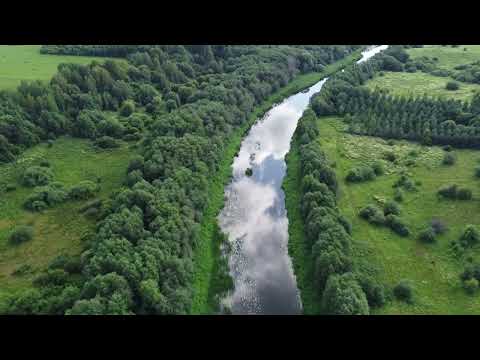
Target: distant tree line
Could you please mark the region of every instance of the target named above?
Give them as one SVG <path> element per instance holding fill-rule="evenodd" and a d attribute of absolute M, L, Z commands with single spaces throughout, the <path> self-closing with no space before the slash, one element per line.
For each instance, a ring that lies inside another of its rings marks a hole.
<path fill-rule="evenodd" d="M 50 52 L 89 55 L 127 56 L 126 61 L 109 60 L 85 65 L 64 64 L 59 66 L 58 72 L 48 84 L 38 82 L 24 83 L 14 93 L 0 92 L 0 152 L 3 161 L 11 161 L 23 149 L 39 142 L 65 134 L 96 140 L 108 145 L 110 139 L 139 140 L 140 154 L 132 160 L 127 169 L 127 188 L 119 191 L 102 206 L 95 235 L 87 239 L 87 250 L 80 256 L 64 256 L 51 263 L 49 270 L 36 279 L 34 288 L 15 298 L 10 304 L 9 313 L 102 314 L 188 314 L 193 296 L 192 278 L 194 268 L 193 255 L 200 238 L 199 229 L 208 198 L 207 181 L 216 171 L 225 148 L 234 130 L 244 124 L 254 107 L 294 78 L 297 74 L 322 69 L 326 64 L 341 59 L 359 46 L 148 46 L 133 50 L 127 45 L 123 50 L 103 49 L 104 53 L 89 46 L 67 46 L 50 48 Z M 69 196 L 81 197 L 85 189 L 75 189 Z"/>
<path fill-rule="evenodd" d="M 373 135 L 387 138 L 406 139 L 420 141 L 426 145 L 439 144 L 449 144 L 456 147 L 475 148 L 480 148 L 480 94 L 476 94 L 470 103 L 449 99 L 424 97 L 401 97 L 389 95 L 380 90 L 370 90 L 362 86 L 367 81 L 384 70 L 393 71 L 402 71 L 408 59 L 408 55 L 403 47 L 395 46 L 365 63 L 353 66 L 346 70 L 331 77 L 319 94 L 312 99 L 312 107 L 317 115 L 336 115 L 345 116 L 345 120 L 349 125 L 349 129 L 352 133 L 364 135 Z"/>

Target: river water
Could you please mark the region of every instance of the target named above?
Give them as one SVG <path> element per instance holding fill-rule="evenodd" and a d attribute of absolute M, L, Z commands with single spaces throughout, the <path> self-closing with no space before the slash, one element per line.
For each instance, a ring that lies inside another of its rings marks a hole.
<path fill-rule="evenodd" d="M 229 265 L 235 288 L 223 302 L 235 314 L 301 314 L 302 308 L 300 297 L 287 248 L 288 240 L 288 221 L 285 206 L 285 196 L 281 187 L 286 171 L 286 164 L 284 159 L 290 148 L 290 142 L 300 118 L 307 107 L 312 96 L 320 91 L 327 77 L 305 91 L 295 94 L 274 107 L 261 119 L 257 121 L 243 141 L 239 152 L 233 163 L 233 179 L 225 189 L 225 206 L 218 218 L 221 229 L 227 234 L 231 245 Z M 359 63 L 367 60 L 389 46 L 383 45 L 370 47 L 363 54 Z M 246 174 L 247 168 L 252 170 L 251 177 Z"/>

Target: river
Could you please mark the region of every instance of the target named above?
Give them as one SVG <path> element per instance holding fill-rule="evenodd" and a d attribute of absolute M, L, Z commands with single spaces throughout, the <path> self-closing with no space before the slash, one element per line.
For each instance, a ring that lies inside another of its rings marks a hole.
<path fill-rule="evenodd" d="M 223 302 L 234 314 L 262 314 L 293 315 L 302 313 L 301 301 L 287 247 L 288 241 L 288 221 L 285 206 L 285 196 L 281 187 L 286 171 L 285 157 L 290 147 L 290 142 L 300 118 L 307 107 L 312 96 L 320 91 L 327 77 L 305 91 L 293 95 L 274 107 L 254 124 L 243 141 L 238 156 L 234 159 L 232 180 L 225 190 L 225 205 L 218 218 L 221 229 L 227 234 L 231 247 L 229 263 L 231 275 L 234 281 L 234 289 Z M 367 47 L 358 63 L 365 61 L 388 47 L 387 45 Z M 246 175 L 247 169 L 251 169 L 251 174 Z"/>

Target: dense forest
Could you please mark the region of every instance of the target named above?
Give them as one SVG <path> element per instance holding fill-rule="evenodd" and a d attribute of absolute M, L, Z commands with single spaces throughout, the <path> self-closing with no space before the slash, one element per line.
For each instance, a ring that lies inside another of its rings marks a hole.
<path fill-rule="evenodd" d="M 355 134 L 368 135 L 375 135 L 388 138 L 406 139 L 420 141 L 427 145 L 437 144 L 461 147 L 480 148 L 480 96 L 477 92 L 470 103 L 445 98 L 419 97 L 398 97 L 390 95 L 380 90 L 370 90 L 362 86 L 367 80 L 377 76 L 381 76 L 383 71 L 407 71 L 412 72 L 418 69 L 434 71 L 425 64 L 425 59 L 410 60 L 404 46 L 393 46 L 367 63 L 359 64 L 333 76 L 326 85 L 321 93 L 313 99 L 312 106 L 317 115 L 340 115 L 345 116 L 345 121 L 350 124 L 350 131 Z"/>
<path fill-rule="evenodd" d="M 193 292 L 192 279 L 194 251 L 199 238 L 199 226 L 206 204 L 208 179 L 216 170 L 231 133 L 243 124 L 256 105 L 289 82 L 298 74 L 316 71 L 356 50 L 360 46 L 139 46 L 129 45 L 107 46 L 65 46 L 43 46 L 43 53 L 120 57 L 124 59 L 95 62 L 88 65 L 62 64 L 50 82 L 46 84 L 39 81 L 21 84 L 16 92 L 0 92 L 0 162 L 14 161 L 17 155 L 27 147 L 65 135 L 91 139 L 100 147 L 115 147 L 115 140 L 137 141 L 141 153 L 129 165 L 127 171 L 127 187 L 121 190 L 96 213 L 98 222 L 96 234 L 89 241 L 86 251 L 80 256 L 63 256 L 56 259 L 34 282 L 35 287 L 11 302 L 8 312 L 18 314 L 183 314 L 189 312 Z M 329 273 L 321 274 L 319 288 L 329 288 L 328 274 L 348 271 L 348 227 L 334 210 L 335 182 L 331 172 L 315 171 L 305 148 L 304 172 L 313 171 L 310 187 L 314 194 L 306 196 L 304 215 L 314 218 L 321 200 L 326 202 L 325 212 L 332 213 L 333 232 L 341 232 L 345 241 L 319 244 L 317 248 L 328 245 L 331 249 L 330 258 L 319 257 L 319 262 L 331 262 Z M 26 179 L 33 179 L 32 186 L 40 186 L 31 204 L 44 202 L 54 206 L 50 199 L 81 196 L 94 190 L 94 183 L 63 195 L 44 169 L 30 169 Z M 353 287 L 356 309 L 362 313 L 368 312 L 363 288 Z M 334 280 L 349 287 L 354 280 L 344 275 Z M 326 302 L 333 308 L 336 295 Z"/>

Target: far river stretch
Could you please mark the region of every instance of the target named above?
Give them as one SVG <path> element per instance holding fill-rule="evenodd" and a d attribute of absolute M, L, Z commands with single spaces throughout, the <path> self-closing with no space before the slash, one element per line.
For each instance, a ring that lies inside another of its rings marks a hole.
<path fill-rule="evenodd" d="M 219 223 L 222 230 L 227 234 L 232 245 L 232 250 L 229 261 L 231 274 L 234 280 L 235 289 L 224 302 L 234 314 L 302 314 L 302 306 L 287 248 L 288 240 L 288 221 L 285 206 L 284 193 L 281 187 L 286 171 L 286 164 L 284 159 L 290 148 L 290 142 L 300 118 L 307 107 L 312 96 L 320 91 L 327 78 L 325 78 L 306 91 L 293 95 L 274 107 L 252 127 L 249 133 L 243 141 L 238 155 L 234 160 L 232 181 L 225 189 L 225 206 L 219 217 Z M 358 63 L 365 61 L 389 46 L 386 45 L 372 47 L 363 53 Z M 253 172 L 249 178 L 245 173 L 249 167 Z"/>

